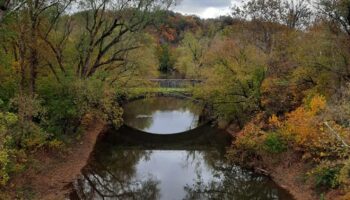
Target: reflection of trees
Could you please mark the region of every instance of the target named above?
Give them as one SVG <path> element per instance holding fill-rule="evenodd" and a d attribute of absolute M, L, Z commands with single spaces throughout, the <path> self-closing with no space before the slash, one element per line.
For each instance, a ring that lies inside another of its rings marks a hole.
<path fill-rule="evenodd" d="M 74 183 L 74 191 L 71 198 L 76 199 L 96 200 L 103 199 L 150 200 L 159 199 L 162 186 L 159 181 L 151 176 L 144 175 L 141 171 L 142 178 L 138 172 L 138 166 L 141 162 L 150 160 L 155 154 L 151 151 L 140 150 L 141 147 L 136 144 L 124 144 L 122 137 L 116 133 L 111 132 L 108 136 L 98 142 L 95 148 L 94 154 L 89 163 L 82 171 L 82 177 Z M 184 170 L 195 170 L 189 172 L 194 174 L 194 180 L 186 185 L 179 196 L 185 195 L 185 199 L 219 199 L 258 200 L 289 199 L 291 198 L 269 180 L 264 177 L 256 175 L 227 163 L 224 158 L 224 152 L 217 148 L 213 143 L 203 142 L 202 146 L 193 146 L 193 149 L 200 149 L 202 150 L 184 151 L 188 153 L 185 155 L 183 150 L 176 152 L 182 156 L 180 157 L 175 156 L 174 159 L 182 158 L 181 162 Z M 210 136 L 203 140 L 215 140 L 215 137 Z M 157 149 L 156 144 L 152 148 Z M 157 172 L 158 168 L 153 170 Z M 190 179 L 185 179 L 186 182 Z"/>
<path fill-rule="evenodd" d="M 202 177 L 202 173 L 197 167 L 197 177 L 193 185 L 186 185 L 184 188 L 187 193 L 185 199 L 191 200 L 202 199 L 222 199 L 257 200 L 289 199 L 289 195 L 278 189 L 276 185 L 271 181 L 265 177 L 257 175 L 241 168 L 228 163 L 223 159 L 218 151 L 193 151 L 188 153 L 188 160 L 193 160 L 190 162 L 198 162 L 202 160 L 209 170 L 210 169 L 213 177 L 210 181 L 206 180 Z M 191 163 L 193 164 L 198 165 L 198 163 Z"/>
<path fill-rule="evenodd" d="M 140 180 L 136 179 L 136 172 L 135 165 L 142 159 L 148 159 L 151 152 L 149 151 L 133 150 L 118 150 L 118 149 L 111 152 L 99 153 L 99 156 L 95 156 L 95 160 L 92 160 L 89 165 L 84 168 L 82 172 L 82 176 L 75 184 L 75 194 L 81 199 L 131 199 L 136 200 L 158 199 L 159 197 L 158 181 L 154 180 L 150 177 L 144 180 Z"/>
<path fill-rule="evenodd" d="M 148 98 L 131 102 L 124 106 L 124 120 L 129 126 L 144 130 L 145 129 L 149 128 L 152 123 L 152 114 L 158 111 L 172 111 L 176 110 L 185 112 L 188 111 L 195 114 L 199 116 L 202 110 L 200 106 L 196 104 L 191 101 L 168 97 L 158 97 L 156 98 Z"/>

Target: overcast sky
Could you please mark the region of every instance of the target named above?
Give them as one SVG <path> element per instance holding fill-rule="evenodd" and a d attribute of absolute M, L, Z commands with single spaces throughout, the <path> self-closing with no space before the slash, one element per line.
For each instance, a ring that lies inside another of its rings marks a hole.
<path fill-rule="evenodd" d="M 231 7 L 240 3 L 243 0 L 180 0 L 180 4 L 173 8 L 174 11 L 187 15 L 197 15 L 202 18 L 214 18 L 223 15 L 228 15 L 231 11 Z"/>

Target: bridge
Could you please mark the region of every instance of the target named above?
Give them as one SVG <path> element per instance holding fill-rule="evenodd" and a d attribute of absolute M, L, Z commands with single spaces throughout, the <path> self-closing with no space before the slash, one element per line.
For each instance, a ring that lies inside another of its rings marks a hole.
<path fill-rule="evenodd" d="M 159 85 L 159 87 L 164 88 L 185 88 L 191 86 L 193 87 L 194 86 L 198 84 L 202 83 L 202 80 L 198 79 L 150 79 L 148 80 Z"/>
<path fill-rule="evenodd" d="M 172 96 L 182 98 L 191 98 L 193 93 L 193 87 L 203 82 L 203 80 L 197 79 L 147 79 L 148 81 L 152 83 L 153 84 L 146 84 L 142 86 L 138 86 L 130 89 L 129 92 L 129 100 L 134 100 L 146 97 L 153 96 Z M 139 82 L 144 82 L 144 80 L 142 81 Z"/>

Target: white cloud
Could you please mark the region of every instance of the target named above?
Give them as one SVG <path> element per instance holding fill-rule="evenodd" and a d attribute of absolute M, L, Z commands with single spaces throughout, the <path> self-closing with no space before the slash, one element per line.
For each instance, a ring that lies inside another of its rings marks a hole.
<path fill-rule="evenodd" d="M 204 19 L 210 18 L 214 18 L 225 15 L 229 15 L 231 11 L 230 12 L 230 8 L 221 8 L 209 7 L 207 8 L 202 12 L 198 15 L 202 18 L 206 18 Z"/>
<path fill-rule="evenodd" d="M 178 5 L 171 10 L 187 15 L 196 15 L 202 18 L 213 18 L 218 17 L 224 15 L 229 15 L 231 12 L 231 6 L 241 4 L 242 0 L 182 0 L 179 5 Z"/>

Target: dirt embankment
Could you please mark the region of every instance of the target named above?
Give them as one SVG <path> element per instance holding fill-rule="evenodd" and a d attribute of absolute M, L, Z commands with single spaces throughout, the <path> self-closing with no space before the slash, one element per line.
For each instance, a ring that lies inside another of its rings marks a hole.
<path fill-rule="evenodd" d="M 307 165 L 301 160 L 301 156 L 294 152 L 286 152 L 280 155 L 259 155 L 262 157 L 257 161 L 253 161 L 250 163 L 244 163 L 249 167 L 253 168 L 256 172 L 261 173 L 267 175 L 273 179 L 278 185 L 286 190 L 297 200 L 319 200 L 321 195 L 316 193 L 311 182 L 305 179 L 305 173 L 309 170 Z M 340 197 L 343 195 L 341 189 L 331 190 L 324 194 L 324 199 L 328 200 L 339 199 L 345 199 Z M 236 138 L 238 133 L 242 130 L 236 125 L 232 124 L 225 130 L 234 138 Z"/>
<path fill-rule="evenodd" d="M 16 198 L 18 191 L 24 189 L 29 190 L 32 195 L 30 195 L 29 199 L 51 200 L 58 200 L 65 199 L 65 196 L 68 192 L 65 186 L 75 180 L 80 173 L 81 169 L 85 166 L 94 147 L 99 135 L 105 127 L 105 123 L 100 120 L 95 120 L 89 127 L 86 132 L 78 142 L 70 147 L 70 151 L 62 155 L 56 155 L 52 153 L 42 152 L 37 156 L 37 163 L 32 166 L 22 174 L 14 178 L 10 185 L 12 185 L 12 198 Z"/>
<path fill-rule="evenodd" d="M 283 159 L 278 159 L 276 162 L 276 159 L 271 157 L 265 157 L 261 160 L 247 164 L 249 168 L 250 167 L 254 168 L 258 173 L 262 173 L 272 178 L 278 185 L 286 190 L 297 200 L 318 200 L 313 190 L 310 185 L 302 181 L 301 174 L 303 173 L 304 167 L 302 163 L 298 159 L 296 155 L 287 155 L 280 156 L 285 158 Z M 226 131 L 235 138 L 240 131 L 240 128 L 236 125 L 232 124 L 227 127 Z"/>

